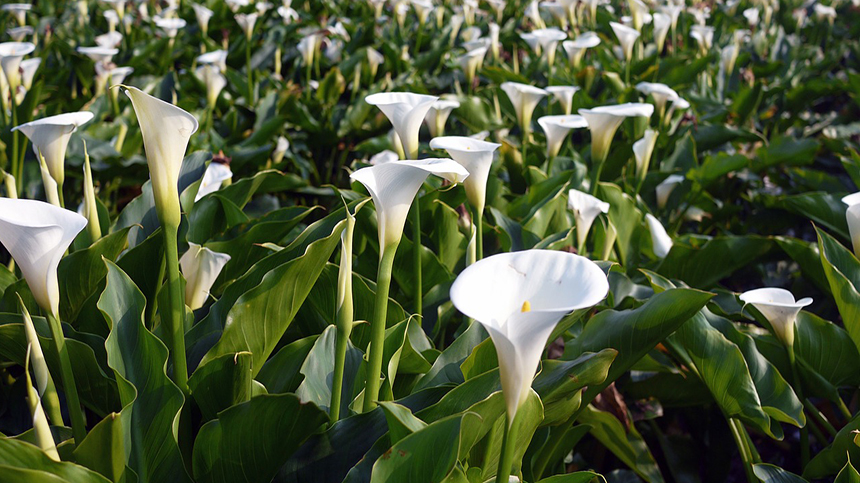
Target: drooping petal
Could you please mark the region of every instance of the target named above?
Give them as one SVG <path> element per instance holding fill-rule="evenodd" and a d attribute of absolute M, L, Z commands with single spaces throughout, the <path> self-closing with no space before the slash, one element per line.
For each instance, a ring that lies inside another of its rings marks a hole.
<path fill-rule="evenodd" d="M 37 303 L 45 310 L 55 315 L 59 315 L 59 286 L 57 270 L 61 258 L 79 232 L 87 225 L 87 219 L 74 212 L 57 207 L 45 202 L 23 199 L 0 198 L 0 242 L 9 252 L 20 268 Z"/>

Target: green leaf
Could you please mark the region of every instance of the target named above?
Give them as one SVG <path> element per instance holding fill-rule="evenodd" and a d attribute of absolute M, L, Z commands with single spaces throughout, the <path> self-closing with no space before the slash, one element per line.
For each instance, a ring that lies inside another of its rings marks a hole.
<path fill-rule="evenodd" d="M 273 269 L 266 274 L 258 285 L 244 293 L 237 301 L 227 316 L 223 333 L 214 347 L 208 351 L 199 365 L 203 365 L 224 354 L 248 351 L 252 353 L 252 374 L 256 375 L 277 345 L 280 338 L 289 326 L 302 303 L 307 296 L 335 248 L 339 245 L 341 232 L 345 225 L 345 221 L 337 224 L 327 237 L 309 244 L 304 254 Z M 269 257 L 278 257 L 283 252 L 279 252 Z"/>
<path fill-rule="evenodd" d="M 780 136 L 771 141 L 769 145 L 760 147 L 756 151 L 757 158 L 753 164 L 753 170 L 761 170 L 771 166 L 801 165 L 810 164 L 814 161 L 815 154 L 819 148 L 818 142 L 811 138 L 795 139 L 788 136 Z"/>
<path fill-rule="evenodd" d="M 300 374 L 305 377 L 295 392 L 302 402 L 309 402 L 313 403 L 326 412 L 330 412 L 330 408 L 332 389 L 332 375 L 334 371 L 335 363 L 334 359 L 337 339 L 337 328 L 330 324 L 316 340 L 300 369 Z M 350 340 L 348 344 L 344 369 L 344 379 L 343 396 L 339 414 L 348 415 L 353 393 L 353 388 L 362 358 L 362 352 L 353 345 Z"/>
<path fill-rule="evenodd" d="M 61 319 L 71 323 L 75 321 L 84 303 L 92 296 L 96 294 L 107 272 L 101 257 L 114 261 L 128 245 L 127 239 L 129 228 L 124 228 L 100 239 L 88 248 L 70 254 L 62 259 L 58 268 L 58 277 L 64 282 L 60 284 L 60 307 Z"/>
<path fill-rule="evenodd" d="M 761 463 L 753 465 L 753 469 L 756 477 L 757 477 L 764 483 L 807 483 L 806 480 L 775 465 Z"/>
<path fill-rule="evenodd" d="M 586 483 L 590 482 L 596 478 L 605 481 L 602 475 L 588 471 L 580 471 L 561 475 L 556 475 L 542 479 L 537 483 Z"/>
<path fill-rule="evenodd" d="M 266 362 L 257 375 L 256 380 L 263 384 L 271 394 L 293 392 L 297 389 L 303 377 L 300 372 L 301 367 L 314 345 L 319 336 L 315 335 L 298 340 L 287 345 L 280 350 Z"/>
<path fill-rule="evenodd" d="M 846 463 L 845 467 L 841 470 L 834 481 L 834 483 L 860 483 L 860 474 L 852 465 L 849 459 Z"/>
<path fill-rule="evenodd" d="M 111 261 L 104 261 L 108 268 L 106 287 L 98 303 L 98 307 L 113 327 L 106 343 L 108 363 L 115 373 L 122 403 L 123 428 L 128 428 L 126 436 L 129 445 L 128 466 L 136 472 L 141 481 L 189 481 L 180 454 L 176 434 L 180 411 L 184 402 L 184 397 L 180 389 L 170 380 L 165 372 L 169 351 L 162 342 L 145 327 L 142 320 L 146 299 L 127 275 Z"/>
<path fill-rule="evenodd" d="M 9 483 L 39 482 L 110 483 L 104 477 L 84 467 L 68 462 L 57 462 L 51 459 L 38 447 L 28 443 L 12 439 L 0 438 L 0 478 L 0 482 Z"/>
<path fill-rule="evenodd" d="M 578 422 L 591 426 L 590 433 L 593 436 L 638 475 L 649 483 L 659 483 L 664 481 L 658 466 L 645 441 L 632 424 L 628 430 L 614 415 L 589 406 L 578 416 Z"/>
<path fill-rule="evenodd" d="M 691 289 L 670 289 L 652 296 L 639 308 L 624 311 L 605 310 L 590 319 L 580 335 L 566 344 L 563 359 L 572 359 L 586 352 L 598 352 L 606 348 L 612 348 L 619 351 L 604 382 L 589 387 L 582 400 L 589 402 L 607 386 L 632 367 L 636 362 L 698 312 L 714 294 Z"/>
<path fill-rule="evenodd" d="M 197 482 L 252 483 L 271 480 L 293 452 L 327 420 L 326 414 L 312 404 L 304 404 L 293 394 L 259 395 L 249 401 L 232 407 L 219 413 L 218 418 L 205 424 L 197 435 L 193 451 L 193 470 Z"/>
<path fill-rule="evenodd" d="M 219 412 L 232 406 L 250 400 L 252 393 L 252 354 L 248 352 L 239 352 L 234 354 L 225 354 L 214 359 L 208 364 L 200 366 L 188 380 L 188 385 L 191 395 L 199 407 L 205 421 L 214 419 Z"/>
<path fill-rule="evenodd" d="M 621 264 L 626 265 L 629 261 L 634 259 L 636 247 L 634 243 L 637 231 L 641 228 L 642 212 L 637 208 L 634 200 L 617 186 L 610 183 L 600 183 L 600 198 L 611 205 L 607 216 L 615 227 L 617 232 L 616 246 L 618 250 Z"/>
<path fill-rule="evenodd" d="M 841 201 L 841 194 L 811 192 L 797 195 L 774 198 L 766 198 L 765 203 L 767 207 L 779 208 L 813 221 L 823 226 L 837 234 L 844 240 L 850 239 L 845 213 L 847 208 Z"/>
<path fill-rule="evenodd" d="M 111 413 L 90 430 L 84 440 L 75 448 L 74 453 L 76 462 L 101 474 L 115 483 L 119 483 L 123 478 L 127 460 L 123 427 L 121 415 L 116 413 Z"/>
<path fill-rule="evenodd" d="M 410 410 L 404 406 L 388 401 L 380 401 L 379 405 L 382 409 L 385 415 L 389 430 L 389 438 L 392 444 L 395 444 L 410 434 L 419 431 L 427 426 L 427 424 L 414 416 Z"/>
<path fill-rule="evenodd" d="M 667 256 L 657 270 L 662 275 L 669 278 L 683 280 L 692 287 L 709 288 L 735 272 L 768 253 L 774 244 L 770 239 L 752 236 L 721 236 L 716 238 L 704 237 L 689 237 L 676 242 Z"/>
<path fill-rule="evenodd" d="M 544 417 L 543 426 L 557 424 L 567 421 L 580 407 L 580 390 L 585 387 L 603 383 L 607 377 L 610 366 L 617 355 L 617 350 L 608 348 L 596 353 L 586 353 L 571 361 L 559 360 L 542 360 L 540 372 L 533 382 L 533 388 L 540 395 L 544 408 Z"/>
<path fill-rule="evenodd" d="M 840 429 L 830 445 L 816 454 L 804 469 L 803 476 L 810 480 L 821 479 L 838 473 L 847 463 L 851 458 L 855 461 L 860 460 L 860 448 L 854 441 L 856 435 L 854 432 L 860 430 L 860 416 L 856 416 Z"/>
<path fill-rule="evenodd" d="M 860 264 L 853 254 L 828 234 L 820 229 L 816 228 L 822 265 L 840 314 L 847 330 L 856 347 L 860 350 L 860 290 Z"/>

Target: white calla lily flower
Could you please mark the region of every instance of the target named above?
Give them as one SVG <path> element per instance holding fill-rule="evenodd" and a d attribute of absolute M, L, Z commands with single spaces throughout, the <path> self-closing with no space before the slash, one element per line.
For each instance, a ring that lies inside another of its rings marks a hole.
<path fill-rule="evenodd" d="M 477 213 L 483 213 L 486 200 L 486 187 L 495 152 L 502 145 L 468 137 L 456 136 L 447 136 L 433 138 L 430 143 L 431 148 L 445 150 L 452 159 L 464 167 L 470 175 L 463 182 L 466 193 L 467 199 Z"/>
<path fill-rule="evenodd" d="M 633 144 L 633 150 L 635 162 L 637 177 L 641 182 L 646 176 L 649 168 L 650 162 L 659 132 L 651 129 L 646 129 L 642 138 L 637 141 Z"/>
<path fill-rule="evenodd" d="M 814 3 L 813 10 L 818 20 L 825 20 L 832 26 L 836 18 L 837 14 L 836 10 L 831 6 L 827 6 L 820 3 Z"/>
<path fill-rule="evenodd" d="M 40 155 L 44 158 L 51 176 L 61 188 L 64 181 L 65 156 L 67 147 L 72 134 L 77 128 L 93 119 L 94 114 L 87 111 L 62 114 L 48 117 L 29 122 L 15 127 L 13 131 L 19 130 L 30 140 L 37 159 Z"/>
<path fill-rule="evenodd" d="M 97 46 L 109 49 L 114 49 L 118 47 L 121 43 L 123 39 L 123 35 L 117 31 L 113 31 L 95 37 L 95 41 Z"/>
<path fill-rule="evenodd" d="M 813 299 L 808 297 L 796 301 L 791 292 L 781 288 L 760 288 L 744 292 L 738 297 L 746 304 L 753 305 L 769 322 L 777 338 L 787 346 L 792 347 L 794 342 L 796 317 L 801 310 L 812 303 Z"/>
<path fill-rule="evenodd" d="M 318 33 L 312 33 L 302 38 L 298 44 L 297 48 L 302 57 L 304 65 L 310 67 L 313 63 L 315 53 L 322 39 L 322 35 Z"/>
<path fill-rule="evenodd" d="M 465 168 L 452 159 L 428 158 L 430 159 L 394 161 L 360 169 L 351 174 L 351 180 L 360 182 L 370 192 L 377 213 L 380 254 L 381 259 L 385 250 L 395 249 L 401 240 L 408 212 L 421 186 L 430 174 L 440 176 L 454 183 L 461 182 L 470 175 Z"/>
<path fill-rule="evenodd" d="M 36 73 L 41 65 L 42 59 L 38 57 L 23 60 L 20 64 L 21 78 L 21 83 L 25 90 L 30 90 Z"/>
<path fill-rule="evenodd" d="M 378 51 L 372 48 L 368 47 L 366 53 L 368 64 L 371 76 L 371 78 L 375 78 L 378 71 L 378 67 L 383 63 L 385 59 L 383 55 Z"/>
<path fill-rule="evenodd" d="M 207 167 L 201 181 L 194 201 L 197 202 L 205 196 L 218 190 L 222 187 L 223 183 L 232 179 L 233 174 L 228 164 L 212 161 Z"/>
<path fill-rule="evenodd" d="M 119 53 L 119 49 L 99 46 L 93 47 L 77 47 L 77 52 L 90 58 L 93 62 L 107 64 L 111 62 L 113 56 Z"/>
<path fill-rule="evenodd" d="M 672 240 L 659 220 L 651 214 L 646 214 L 646 219 L 651 236 L 653 252 L 657 257 L 662 259 L 666 257 L 674 244 Z"/>
<path fill-rule="evenodd" d="M 432 137 L 443 136 L 445 125 L 450 115 L 453 110 L 460 107 L 460 103 L 455 99 L 448 99 L 443 97 L 433 103 L 425 116 L 424 120 Z"/>
<path fill-rule="evenodd" d="M 32 5 L 25 3 L 9 3 L 0 7 L 3 11 L 6 11 L 13 15 L 17 22 L 19 26 L 24 26 L 26 23 L 26 14 L 32 9 Z"/>
<path fill-rule="evenodd" d="M 846 218 L 855 255 L 860 256 L 860 192 L 843 197 L 841 201 L 847 206 L 846 214 Z"/>
<path fill-rule="evenodd" d="M 187 24 L 186 20 L 179 18 L 164 18 L 157 16 L 153 18 L 154 23 L 164 32 L 167 37 L 171 39 L 175 38 L 179 30 L 183 29 Z"/>
<path fill-rule="evenodd" d="M 703 55 L 707 54 L 711 49 L 713 44 L 714 28 L 710 26 L 700 25 L 693 25 L 690 29 L 690 35 L 698 44 L 700 53 Z"/>
<path fill-rule="evenodd" d="M 125 93 L 131 99 L 140 127 L 156 205 L 161 223 L 178 226 L 180 219 L 180 211 L 178 191 L 178 177 L 190 137 L 198 130 L 198 121 L 193 115 L 174 105 L 145 93 L 136 87 L 123 86 Z"/>
<path fill-rule="evenodd" d="M 674 174 L 669 176 L 656 186 L 656 195 L 657 203 L 659 208 L 665 208 L 672 191 L 681 183 L 686 179 L 681 175 Z"/>
<path fill-rule="evenodd" d="M 215 65 L 211 64 L 198 66 L 195 72 L 196 77 L 205 85 L 207 93 L 207 103 L 212 109 L 216 105 L 218 97 L 223 89 L 227 84 L 227 79 L 218 69 Z"/>
<path fill-rule="evenodd" d="M 642 26 L 646 23 L 646 17 L 650 15 L 650 8 L 641 0 L 628 0 L 628 4 L 631 15 L 633 28 L 641 32 Z"/>
<path fill-rule="evenodd" d="M 524 131 L 528 131 L 530 126 L 534 110 L 540 101 L 549 94 L 546 90 L 531 85 L 512 82 L 505 82 L 501 84 L 502 90 L 506 93 L 511 102 L 514 107 L 518 122 Z"/>
<path fill-rule="evenodd" d="M 669 15 L 661 12 L 653 13 L 653 35 L 656 48 L 658 54 L 663 52 L 666 38 L 670 29 L 672 20 Z"/>
<path fill-rule="evenodd" d="M 564 252 L 543 250 L 527 250 L 518 252 L 497 254 L 472 264 L 460 273 L 451 288 L 450 297 L 453 304 L 460 312 L 482 324 L 489 333 L 497 351 L 502 389 L 505 399 L 509 426 L 513 422 L 518 409 L 527 397 L 548 338 L 562 317 L 575 310 L 594 306 L 607 295 L 609 287 L 606 275 L 595 263 L 584 257 Z"/>
<path fill-rule="evenodd" d="M 640 34 L 636 29 L 627 26 L 616 22 L 610 22 L 610 25 L 623 51 L 625 59 L 628 63 L 631 60 L 633 52 L 633 48 L 637 39 L 639 38 Z"/>
<path fill-rule="evenodd" d="M 593 32 L 584 32 L 577 37 L 576 39 L 564 41 L 562 46 L 566 53 L 571 66 L 578 70 L 582 59 L 587 49 L 595 47 L 600 44 L 600 38 Z"/>
<path fill-rule="evenodd" d="M 211 289 L 218 276 L 231 257 L 227 254 L 215 252 L 207 248 L 193 243 L 189 243 L 189 248 L 179 260 L 183 275 L 186 280 L 185 295 L 186 305 L 194 311 L 204 306 L 210 294 Z"/>
<path fill-rule="evenodd" d="M 578 249 L 581 251 L 585 246 L 587 235 L 595 219 L 602 213 L 607 214 L 610 207 L 609 203 L 603 201 L 587 193 L 572 188 L 568 193 L 568 208 L 573 212 L 575 221 L 577 237 Z"/>
<path fill-rule="evenodd" d="M 587 128 L 588 124 L 584 117 L 580 115 L 554 115 L 540 117 L 537 122 L 541 127 L 545 134 L 547 141 L 547 159 L 553 159 L 557 155 L 566 137 L 571 129 Z"/>
<path fill-rule="evenodd" d="M 648 82 L 641 82 L 636 85 L 636 90 L 644 94 L 644 95 L 653 97 L 658 114 L 658 117 L 662 117 L 666 107 L 667 102 L 672 101 L 680 97 L 676 91 L 665 84 Z"/>
<path fill-rule="evenodd" d="M 400 159 L 399 155 L 395 152 L 390 150 L 384 150 L 374 155 L 368 160 L 368 164 L 372 166 L 378 165 L 390 162 L 399 160 Z"/>
<path fill-rule="evenodd" d="M 760 17 L 760 13 L 758 9 L 754 7 L 743 10 L 743 16 L 747 19 L 748 24 L 751 28 L 757 26 L 759 22 Z"/>
<path fill-rule="evenodd" d="M 20 67 L 23 57 L 31 53 L 35 50 L 35 45 L 28 42 L 5 42 L 0 44 L 0 67 L 12 92 L 16 92 L 18 87 L 21 83 Z"/>
<path fill-rule="evenodd" d="M 235 20 L 243 31 L 245 35 L 246 39 L 250 40 L 252 38 L 255 25 L 258 18 L 258 14 L 256 13 L 245 14 L 239 13 L 234 16 Z"/>
<path fill-rule="evenodd" d="M 11 28 L 7 30 L 7 34 L 11 37 L 14 42 L 22 42 L 28 36 L 34 34 L 34 29 L 29 26 L 22 26 L 20 27 Z"/>
<path fill-rule="evenodd" d="M 226 70 L 227 50 L 215 50 L 201 55 L 196 58 L 196 61 L 198 65 L 212 64 L 217 66 L 223 74 Z"/>
<path fill-rule="evenodd" d="M 208 35 L 208 24 L 214 13 L 212 10 L 201 4 L 193 3 L 192 5 L 198 25 L 204 37 Z"/>
<path fill-rule="evenodd" d="M 289 7 L 281 5 L 277 9 L 277 13 L 282 19 L 285 25 L 289 25 L 300 18 L 297 11 Z"/>
<path fill-rule="evenodd" d="M 75 238 L 87 224 L 86 218 L 74 212 L 57 207 L 45 202 L 22 199 L 0 198 L 0 242 L 8 251 L 19 267 L 36 301 L 43 310 L 58 317 L 60 297 L 57 269 L 63 255 Z"/>
<path fill-rule="evenodd" d="M 552 1 L 542 1 L 539 6 L 542 9 L 550 13 L 559 25 L 562 30 L 568 30 L 568 9 L 566 5 L 560 2 Z"/>
<path fill-rule="evenodd" d="M 108 29 L 110 33 L 116 30 L 116 26 L 119 24 L 120 18 L 115 10 L 105 10 L 102 14 L 105 19 L 108 23 Z"/>
<path fill-rule="evenodd" d="M 428 112 L 439 98 L 434 96 L 403 92 L 391 92 L 389 93 L 379 93 L 368 95 L 364 100 L 369 104 L 378 107 L 389 120 L 401 142 L 404 151 L 402 156 L 411 159 L 417 158 L 419 145 L 419 132 L 421 124 Z"/>
<path fill-rule="evenodd" d="M 545 90 L 553 95 L 554 98 L 561 104 L 565 114 L 571 114 L 574 95 L 581 89 L 576 86 L 548 86 Z"/>
<path fill-rule="evenodd" d="M 489 47 L 485 45 L 470 50 L 458 58 L 457 61 L 464 73 L 466 78 L 466 82 L 468 86 L 472 86 L 478 70 L 480 70 Z"/>
<path fill-rule="evenodd" d="M 654 106 L 650 104 L 640 103 L 626 103 L 616 105 L 602 106 L 591 109 L 578 109 L 579 114 L 585 118 L 592 136 L 592 144 L 591 149 L 593 161 L 601 163 L 605 160 L 609 152 L 612 140 L 618 128 L 627 117 L 649 117 L 653 114 Z"/>
<path fill-rule="evenodd" d="M 531 32 L 541 47 L 542 51 L 546 54 L 548 65 L 551 66 L 554 64 L 555 54 L 559 43 L 567 38 L 567 34 L 558 28 L 552 27 L 550 28 L 538 29 Z"/>

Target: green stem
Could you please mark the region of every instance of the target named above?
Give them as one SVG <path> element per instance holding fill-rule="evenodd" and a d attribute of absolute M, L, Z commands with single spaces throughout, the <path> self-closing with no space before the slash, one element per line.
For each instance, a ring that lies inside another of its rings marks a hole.
<path fill-rule="evenodd" d="M 65 208 L 63 189 L 63 183 L 58 181 L 57 185 L 58 197 L 60 205 L 60 207 Z"/>
<path fill-rule="evenodd" d="M 740 422 L 727 416 L 726 418 L 733 437 L 734 438 L 742 460 L 746 476 L 749 483 L 757 483 L 758 480 L 753 471 L 752 462 L 752 456 L 748 447 L 746 438 L 742 433 L 742 427 L 739 428 Z"/>
<path fill-rule="evenodd" d="M 167 281 L 169 300 L 169 307 L 165 314 L 166 327 L 171 348 L 171 354 L 173 361 L 173 380 L 184 393 L 188 395 L 187 380 L 188 380 L 186 354 L 185 350 L 184 297 L 179 269 L 177 240 L 178 232 L 178 226 L 173 224 L 164 224 L 163 229 L 165 249 L 165 264 L 168 277 Z"/>
<path fill-rule="evenodd" d="M 837 436 L 837 431 L 831 423 L 827 419 L 808 399 L 803 399 L 803 406 L 813 419 L 829 433 L 833 437 Z M 813 424 L 810 429 L 816 429 Z M 827 444 L 827 441 L 822 441 L 822 444 Z"/>
<path fill-rule="evenodd" d="M 423 313 L 423 282 L 422 278 L 421 241 L 420 197 L 417 194 L 416 197 L 410 208 L 413 225 L 413 246 L 412 244 L 414 291 L 413 296 L 415 307 L 415 312 L 420 318 Z"/>
<path fill-rule="evenodd" d="M 846 419 L 846 420 L 850 421 L 853 417 L 853 415 L 842 399 L 838 396 L 837 399 L 836 403 L 841 412 Z"/>
<path fill-rule="evenodd" d="M 57 353 L 60 363 L 62 383 L 67 402 L 68 410 L 71 420 L 73 434 L 76 444 L 80 444 L 86 436 L 86 422 L 83 410 L 81 406 L 73 373 L 68 349 L 66 346 L 61 324 L 59 317 L 53 314 L 48 314 L 47 318 L 52 334 L 55 349 Z M 59 423 L 62 419 L 54 422 Z"/>
<path fill-rule="evenodd" d="M 21 194 L 23 189 L 22 177 L 21 174 L 23 170 L 20 164 L 18 155 L 19 148 L 18 143 L 19 132 L 17 130 L 12 133 L 12 156 L 10 169 L 16 180 L 18 194 Z M 12 127 L 18 126 L 17 113 L 17 105 L 14 93 L 11 96 Z"/>
<path fill-rule="evenodd" d="M 246 38 L 246 68 L 247 76 L 248 92 L 247 101 L 249 106 L 254 106 L 254 89 L 251 62 L 251 45 L 250 38 Z"/>
<path fill-rule="evenodd" d="M 367 412 L 375 408 L 379 393 L 382 367 L 389 291 L 394 258 L 398 244 L 393 243 L 382 249 L 377 275 L 376 294 L 373 318 L 371 322 L 371 340 L 368 352 L 368 369 L 366 373 L 366 383 L 363 407 L 363 411 Z"/>
<path fill-rule="evenodd" d="M 475 217 L 476 235 L 476 260 L 481 260 L 483 257 L 483 231 L 482 220 L 483 216 L 482 212 L 477 212 L 477 216 Z"/>
<path fill-rule="evenodd" d="M 514 434 L 513 421 L 506 415 L 500 458 L 495 481 L 497 483 L 508 483 L 512 468 L 516 444 L 511 444 L 514 439 Z"/>
<path fill-rule="evenodd" d="M 787 345 L 787 349 L 794 383 L 794 389 L 798 397 L 801 401 L 805 400 L 799 375 L 797 368 L 796 357 L 794 349 L 792 345 Z M 800 429 L 801 449 L 801 467 L 805 468 L 810 459 L 809 430 L 808 426 L 806 425 Z"/>
<path fill-rule="evenodd" d="M 582 400 L 580 406 L 574 414 L 565 422 L 561 425 L 557 427 L 554 438 L 552 432 L 547 447 L 541 449 L 540 454 L 533 467 L 533 475 L 535 479 L 540 479 L 544 473 L 553 456 L 558 452 L 559 446 L 564 440 L 565 434 L 571 429 L 579 415 L 588 407 L 594 397 L 593 396 L 587 400 Z"/>
<path fill-rule="evenodd" d="M 332 382 L 332 393 L 330 401 L 330 419 L 332 423 L 339 421 L 346 356 L 354 317 L 352 290 L 352 249 L 355 219 L 351 214 L 347 213 L 347 226 L 342 239 L 341 261 L 339 269 L 338 282 L 338 287 L 337 333 L 334 370 Z"/>

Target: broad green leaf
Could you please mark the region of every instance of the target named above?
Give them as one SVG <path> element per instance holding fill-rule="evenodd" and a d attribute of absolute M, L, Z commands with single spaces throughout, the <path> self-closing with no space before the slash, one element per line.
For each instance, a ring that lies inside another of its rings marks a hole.
<path fill-rule="evenodd" d="M 841 470 L 834 481 L 834 483 L 860 483 L 860 473 L 854 468 L 849 459 L 846 463 L 845 467 Z"/>
<path fill-rule="evenodd" d="M 779 245 L 781 249 L 799 265 L 803 276 L 811 281 L 818 289 L 827 294 L 830 294 L 830 287 L 821 264 L 820 254 L 817 243 L 813 243 L 789 237 L 774 237 L 775 242 Z"/>
<path fill-rule="evenodd" d="M 634 243 L 637 232 L 640 228 L 643 215 L 632 198 L 621 190 L 618 186 L 608 183 L 600 183 L 601 199 L 609 203 L 610 207 L 608 217 L 617 230 L 616 246 L 618 250 L 621 264 L 626 266 L 629 261 L 636 255 Z"/>
<path fill-rule="evenodd" d="M 0 438 L 0 478 L 0 482 L 8 483 L 33 482 L 43 482 L 108 483 L 110 480 L 82 466 L 67 462 L 57 462 L 51 459 L 38 447 L 26 442 L 5 438 Z"/>
<path fill-rule="evenodd" d="M 754 474 L 764 483 L 806 483 L 806 480 L 777 466 L 770 464 L 761 463 L 753 465 Z"/>
<path fill-rule="evenodd" d="M 225 354 L 214 359 L 208 364 L 200 366 L 191 376 L 188 381 L 189 392 L 199 407 L 205 421 L 214 419 L 219 412 L 237 404 L 250 400 L 252 393 L 252 354 L 248 352 L 239 352 L 234 354 Z"/>
<path fill-rule="evenodd" d="M 295 392 L 303 403 L 313 403 L 324 411 L 329 412 L 330 408 L 332 389 L 332 379 L 335 363 L 334 359 L 337 339 L 337 328 L 330 324 L 316 340 L 300 369 L 300 374 L 305 377 Z M 348 341 L 345 363 L 341 405 L 339 414 L 349 415 L 349 405 L 352 399 L 353 388 L 362 358 L 362 352 Z"/>
<path fill-rule="evenodd" d="M 591 426 L 590 434 L 595 438 L 642 478 L 649 483 L 659 483 L 664 481 L 656 462 L 645 441 L 632 424 L 628 430 L 614 415 L 589 406 L 578 416 L 578 422 Z"/>
<path fill-rule="evenodd" d="M 189 481 L 179 450 L 177 432 L 180 411 L 184 402 L 184 396 L 165 373 L 169 350 L 158 338 L 145 328 L 142 319 L 146 299 L 127 275 L 112 262 L 104 261 L 108 268 L 106 287 L 98 303 L 98 307 L 112 326 L 111 332 L 105 344 L 108 352 L 108 363 L 115 372 L 123 408 L 122 413 L 125 436 L 129 445 L 128 466 L 137 474 L 141 481 Z"/>
<path fill-rule="evenodd" d="M 816 228 L 822 265 L 845 327 L 858 350 L 860 350 L 860 290 L 860 264 L 853 254 L 828 234 L 820 229 Z"/>
<path fill-rule="evenodd" d="M 414 416 L 408 408 L 390 401 L 380 401 L 379 406 L 383 409 L 389 429 L 389 438 L 392 444 L 395 444 L 410 434 L 419 431 L 427 426 L 427 424 Z"/>
<path fill-rule="evenodd" d="M 823 226 L 835 233 L 843 240 L 849 240 L 850 238 L 845 214 L 846 206 L 840 201 L 844 194 L 838 194 L 819 192 L 813 192 L 796 195 L 773 198 L 766 198 L 765 202 L 768 207 L 779 208 L 814 222 Z"/>
<path fill-rule="evenodd" d="M 619 311 L 605 310 L 590 319 L 580 335 L 566 344 L 563 359 L 572 359 L 586 352 L 598 352 L 606 348 L 612 348 L 619 351 L 604 382 L 589 387 L 583 397 L 583 402 L 589 402 L 607 386 L 628 370 L 652 349 L 698 312 L 713 295 L 709 293 L 691 289 L 670 289 L 655 295 L 648 299 L 642 306 L 632 310 Z"/>
<path fill-rule="evenodd" d="M 263 384 L 271 394 L 291 392 L 295 392 L 303 377 L 300 372 L 301 367 L 314 345 L 319 336 L 315 335 L 288 344 L 281 349 L 266 362 L 257 375 L 256 380 Z"/>
<path fill-rule="evenodd" d="M 423 375 L 414 389 L 418 390 L 447 383 L 459 384 L 465 381 L 460 366 L 472 352 L 476 346 L 482 342 L 487 336 L 480 324 L 472 322 L 469 327 L 448 346 L 435 360 L 430 370 Z"/>
<path fill-rule="evenodd" d="M 780 165 L 780 166 L 809 164 L 813 162 L 815 154 L 820 146 L 816 140 L 808 138 L 800 139 L 796 139 L 786 136 L 779 136 L 771 141 L 769 145 L 760 147 L 756 151 L 757 158 L 754 162 L 754 170 L 760 170 L 772 166 Z"/>
<path fill-rule="evenodd" d="M 860 447 L 854 443 L 855 431 L 860 430 L 860 416 L 856 416 L 840 429 L 830 445 L 816 454 L 804 469 L 803 476 L 811 481 L 838 474 L 849 460 L 860 461 Z"/>
<path fill-rule="evenodd" d="M 127 457 L 121 414 L 111 413 L 90 430 L 84 440 L 74 450 L 75 461 L 80 464 L 106 477 L 115 483 L 122 481 L 126 469 Z"/>
<path fill-rule="evenodd" d="M 602 481 L 606 481 L 600 474 L 589 471 L 580 471 L 561 475 L 556 475 L 542 479 L 537 483 L 589 483 L 596 479 Z"/>
<path fill-rule="evenodd" d="M 327 420 L 326 414 L 312 404 L 302 404 L 295 395 L 289 394 L 256 396 L 247 402 L 234 406 L 219 413 L 218 418 L 205 424 L 196 437 L 193 453 L 193 470 L 197 482 L 252 483 L 271 480 L 293 452 Z"/>
<path fill-rule="evenodd" d="M 207 352 L 200 364 L 204 365 L 219 356 L 226 354 L 247 351 L 253 353 L 252 372 L 255 376 L 277 345 L 331 255 L 340 242 L 340 234 L 344 226 L 344 221 L 337 224 L 327 237 L 309 244 L 304 254 L 273 269 L 264 276 L 259 284 L 238 298 L 234 307 L 229 312 L 226 318 L 223 334 L 214 347 Z M 269 256 L 279 256 L 281 252 Z"/>
<path fill-rule="evenodd" d="M 585 387 L 603 383 L 608 375 L 609 369 L 617 354 L 616 350 L 608 348 L 596 353 L 586 353 L 571 361 L 559 360 L 542 360 L 540 372 L 533 382 L 534 390 L 540 395 L 544 408 L 544 420 L 541 426 L 557 424 L 567 421 L 579 408 L 581 402 L 580 397 L 580 390 Z"/>
<path fill-rule="evenodd" d="M 676 242 L 657 270 L 663 276 L 684 281 L 691 286 L 701 288 L 709 288 L 721 280 L 730 276 L 737 270 L 743 268 L 769 252 L 773 245 L 772 241 L 766 238 L 750 236 L 738 237 L 690 237 Z"/>

